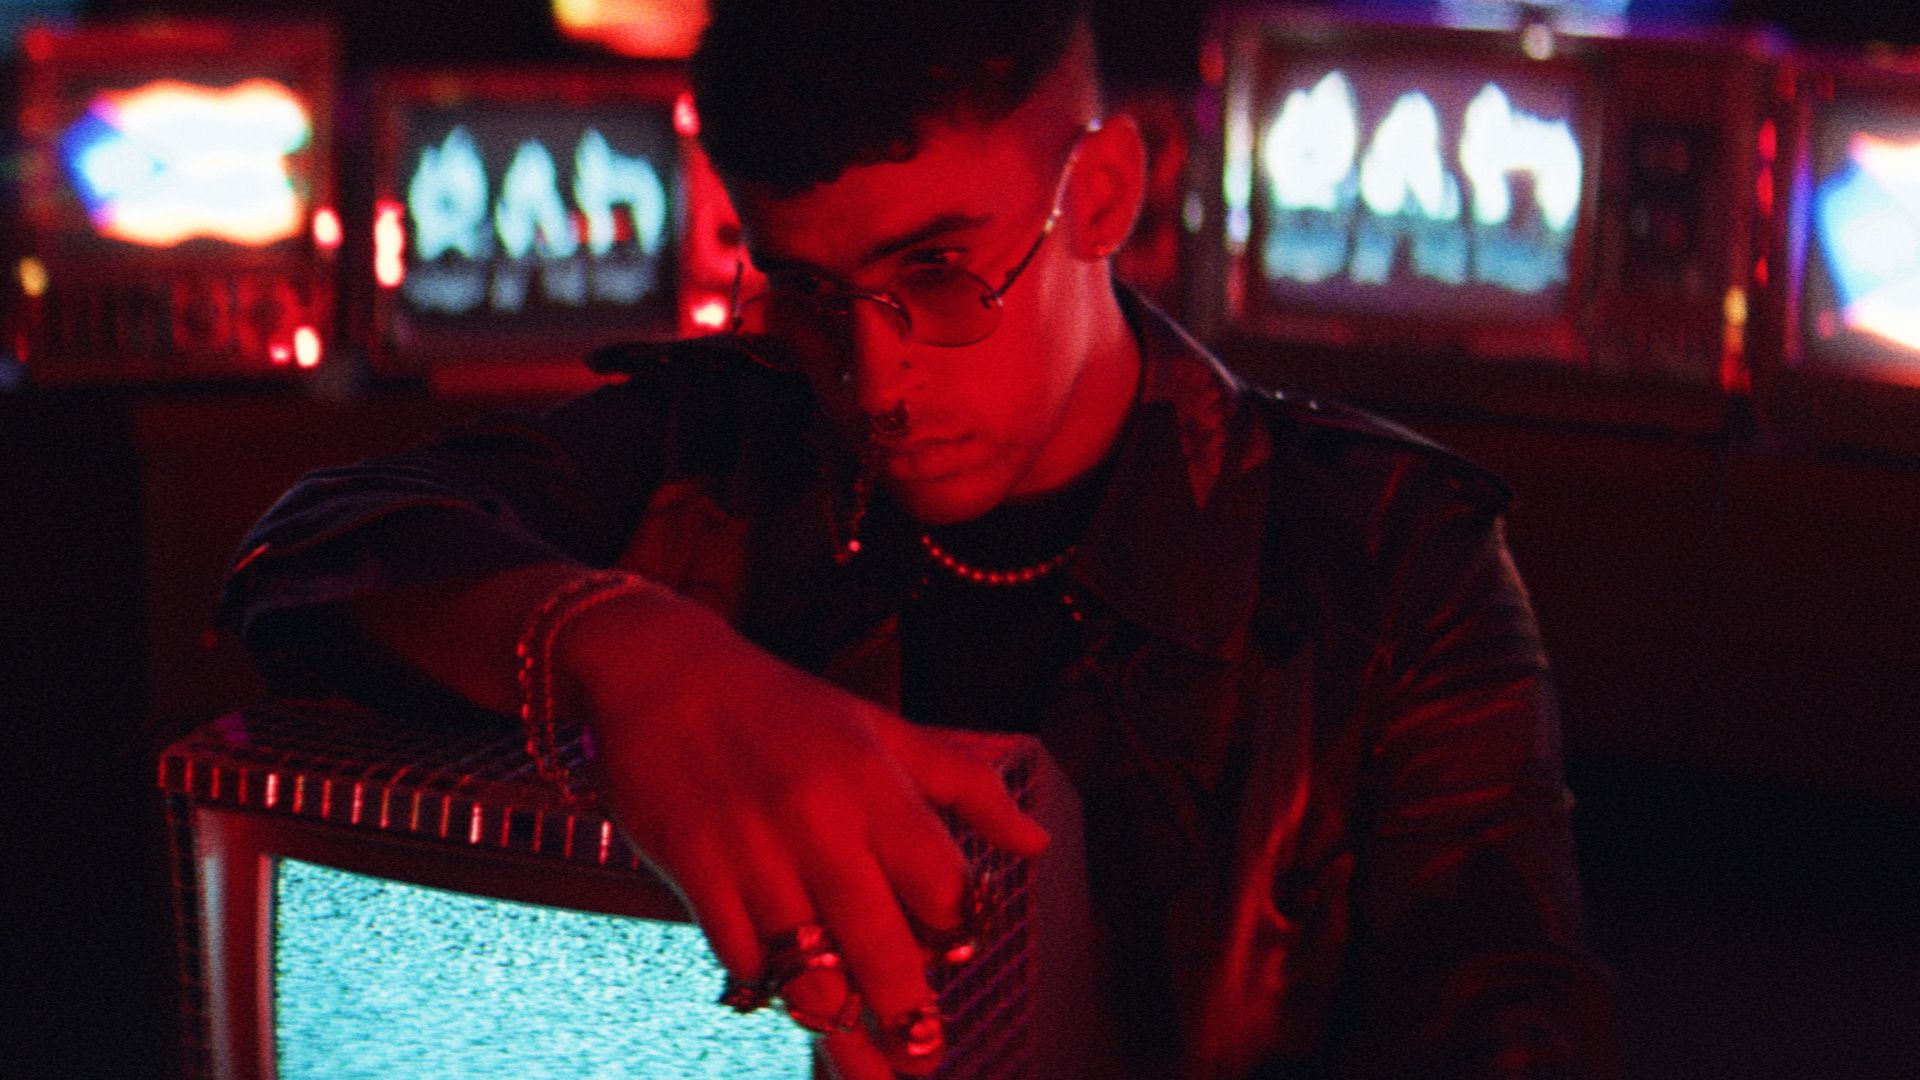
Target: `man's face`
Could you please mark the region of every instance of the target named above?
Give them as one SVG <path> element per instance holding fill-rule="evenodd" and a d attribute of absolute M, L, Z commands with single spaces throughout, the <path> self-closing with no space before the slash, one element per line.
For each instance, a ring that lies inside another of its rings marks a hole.
<path fill-rule="evenodd" d="M 1041 494 L 1068 484 L 1097 459 L 1110 432 L 1080 394 L 1089 349 L 1084 317 L 1090 289 L 1108 289 L 1103 261 L 1075 259 L 1065 237 L 1051 235 L 1003 298 L 1000 323 L 986 339 L 949 348 L 904 339 L 883 304 L 854 301 L 847 356 L 841 363 L 811 365 L 808 374 L 822 403 L 852 445 L 865 437 L 868 420 L 904 406 L 909 426 L 903 439 L 886 444 L 880 471 L 890 493 L 921 521 L 937 524 L 976 518 L 1009 499 Z M 959 265 L 997 289 L 1034 243 L 1046 222 L 1074 135 L 1070 129 L 1037 137 L 1011 121 L 991 126 L 938 130 L 907 162 L 857 166 L 832 183 L 789 198 L 751 189 L 734 191 L 754 262 L 779 287 L 825 287 L 884 293 L 904 272 L 936 263 Z"/>

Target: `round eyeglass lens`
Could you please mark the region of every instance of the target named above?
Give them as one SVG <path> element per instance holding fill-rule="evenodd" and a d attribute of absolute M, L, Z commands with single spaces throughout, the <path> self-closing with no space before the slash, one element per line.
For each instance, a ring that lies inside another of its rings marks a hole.
<path fill-rule="evenodd" d="M 908 311 L 911 324 L 907 335 L 914 340 L 937 346 L 955 347 L 973 344 L 987 337 L 998 327 L 1000 307 L 989 285 L 971 272 L 955 267 L 920 267 L 907 270 L 893 284 L 891 291 Z"/>

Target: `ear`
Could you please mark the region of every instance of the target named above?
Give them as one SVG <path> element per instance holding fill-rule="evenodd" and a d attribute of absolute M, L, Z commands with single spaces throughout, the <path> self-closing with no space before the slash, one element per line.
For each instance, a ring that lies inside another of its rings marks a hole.
<path fill-rule="evenodd" d="M 1126 240 L 1142 207 L 1146 178 L 1146 148 L 1139 126 L 1131 115 L 1118 112 L 1107 117 L 1100 128 L 1084 136 L 1070 184 L 1068 211 L 1072 252 L 1077 258 L 1093 260 L 1110 257 Z"/>

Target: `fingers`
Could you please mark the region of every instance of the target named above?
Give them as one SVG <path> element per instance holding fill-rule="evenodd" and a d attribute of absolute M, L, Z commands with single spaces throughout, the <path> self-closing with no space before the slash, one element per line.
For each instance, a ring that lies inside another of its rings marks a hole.
<path fill-rule="evenodd" d="M 915 801 L 874 825 L 873 849 L 901 906 L 915 923 L 938 930 L 950 929 L 958 923 L 960 898 L 970 874 L 967 859 L 939 819 L 926 804 Z"/>
<path fill-rule="evenodd" d="M 852 992 L 843 967 L 829 970 L 817 969 L 809 970 L 786 982 L 780 992 L 783 1007 L 796 1023 L 814 1033 L 823 1035 L 857 1031 L 864 1007 L 858 995 Z"/>
<path fill-rule="evenodd" d="M 1041 853 L 1051 840 L 1043 826 L 1021 810 L 996 769 L 985 762 L 939 744 L 933 737 L 902 722 L 888 732 L 894 752 L 930 804 L 950 812 L 989 845 L 1018 856 L 1031 857 Z"/>
<path fill-rule="evenodd" d="M 846 858 L 819 851 L 808 862 L 811 888 L 822 922 L 833 929 L 854 983 L 871 1016 L 871 1031 L 892 1069 L 912 1073 L 930 1071 L 938 1062 L 945 1034 L 926 972 L 926 957 L 879 864 L 870 857 Z"/>
<path fill-rule="evenodd" d="M 864 1030 L 852 1032 L 839 1032 L 827 1035 L 822 1042 L 834 1080 L 895 1080 L 897 1074 L 885 1055 L 878 1050 Z"/>
<path fill-rule="evenodd" d="M 703 843 L 697 839 L 682 846 L 677 858 L 655 860 L 660 873 L 678 889 L 722 966 L 736 978 L 753 977 L 761 964 L 761 937 L 743 899 L 741 890 L 719 844 Z"/>
<path fill-rule="evenodd" d="M 732 834 L 741 851 L 733 869 L 750 925 L 753 955 L 739 966 L 727 965 L 736 978 L 758 981 L 768 996 L 776 996 L 795 1021 L 816 1032 L 852 1027 L 859 1019 L 860 1003 L 851 991 L 839 947 L 824 925 L 798 868 L 776 835 L 747 823 Z"/>

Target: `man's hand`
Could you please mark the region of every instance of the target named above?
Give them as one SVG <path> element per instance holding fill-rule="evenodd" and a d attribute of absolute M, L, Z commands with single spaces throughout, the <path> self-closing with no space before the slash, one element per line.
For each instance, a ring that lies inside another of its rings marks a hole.
<path fill-rule="evenodd" d="M 890 712 L 786 664 L 745 641 L 704 607 L 664 594 L 608 603 L 574 620 L 557 646 L 556 665 L 597 739 L 601 785 L 616 820 L 643 855 L 684 897 L 724 967 L 738 979 L 760 978 L 769 941 L 804 924 L 822 925 L 845 966 L 810 970 L 782 990 L 790 1011 L 822 1021 L 852 1021 L 826 1037 L 826 1048 L 843 1080 L 881 1080 L 896 1070 L 923 1076 L 939 1063 L 938 1041 L 919 1010 L 935 1001 L 927 979 L 928 957 L 912 928 L 950 929 L 958 924 L 968 864 L 936 811 L 946 809 L 988 843 L 1018 855 L 1035 855 L 1048 843 L 1044 830 L 1018 809 L 993 767 L 945 747 Z"/>

